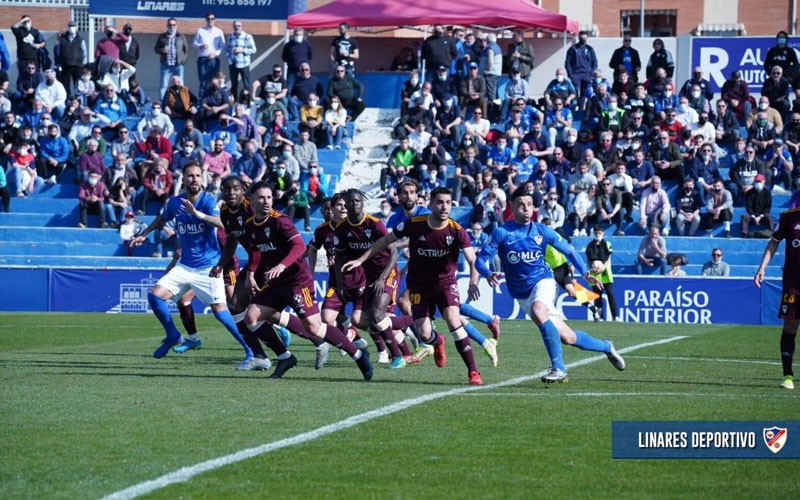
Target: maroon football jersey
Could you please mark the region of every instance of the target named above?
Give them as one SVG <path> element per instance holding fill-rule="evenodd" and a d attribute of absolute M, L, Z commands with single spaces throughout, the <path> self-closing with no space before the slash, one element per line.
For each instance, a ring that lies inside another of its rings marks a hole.
<path fill-rule="evenodd" d="M 223 204 L 220 213 L 220 218 L 226 234 L 235 238 L 245 249 L 249 249 L 248 244 L 248 239 L 245 233 L 245 222 L 254 215 L 248 199 L 244 198 L 242 203 L 238 209 L 234 210 L 230 209 L 227 205 Z"/>
<path fill-rule="evenodd" d="M 216 233 L 219 244 L 220 249 L 223 249 L 225 247 L 227 240 L 227 235 L 224 228 L 217 228 Z M 228 269 L 237 270 L 234 272 L 238 272 L 239 266 L 239 262 L 238 258 L 235 254 L 231 260 L 228 265 Z"/>
<path fill-rule="evenodd" d="M 449 218 L 446 227 L 439 229 L 433 229 L 428 222 L 428 215 L 421 215 L 410 219 L 397 225 L 393 230 L 394 235 L 399 239 L 408 237 L 409 245 L 409 260 L 407 281 L 409 288 L 438 288 L 443 283 L 454 283 L 460 249 L 471 247 L 471 242 L 467 233 L 458 223 Z"/>
<path fill-rule="evenodd" d="M 291 239 L 302 238 L 291 220 L 285 214 L 271 209 L 269 214 L 265 220 L 257 221 L 254 217 L 249 219 L 245 223 L 245 230 L 248 241 L 247 247 L 251 248 L 251 252 L 257 251 L 261 253 L 261 257 L 258 268 L 255 274 L 258 279 L 268 270 L 277 265 L 288 255 L 291 247 Z M 270 283 L 271 287 L 303 283 L 312 278 L 306 259 L 301 255 L 296 261 L 287 267 L 281 275 Z M 264 285 L 260 281 L 258 285 Z"/>
<path fill-rule="evenodd" d="M 779 242 L 784 239 L 786 243 L 785 256 L 785 261 L 783 269 L 783 281 L 782 286 L 783 292 L 796 294 L 800 293 L 800 208 L 796 208 L 782 213 L 779 219 L 778 228 L 773 235 L 772 238 Z"/>
<path fill-rule="evenodd" d="M 357 259 L 388 232 L 383 222 L 371 215 L 366 215 L 359 224 L 353 224 L 346 218 L 336 226 L 334 242 L 337 252 L 341 252 L 342 263 Z M 388 263 L 390 256 L 389 249 L 384 249 L 362 265 L 367 282 L 371 283 L 378 279 Z"/>
<path fill-rule="evenodd" d="M 325 249 L 327 260 L 327 264 L 330 276 L 334 275 L 335 256 L 334 245 L 334 227 L 332 221 L 327 221 L 317 226 L 317 227 L 314 231 L 310 245 L 319 250 L 323 248 Z"/>

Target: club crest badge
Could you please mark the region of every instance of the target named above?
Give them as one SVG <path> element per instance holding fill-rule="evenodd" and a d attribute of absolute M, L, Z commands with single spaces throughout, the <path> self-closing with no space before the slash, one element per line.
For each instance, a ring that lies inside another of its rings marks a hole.
<path fill-rule="evenodd" d="M 763 428 L 763 435 L 764 441 L 770 451 L 776 454 L 783 449 L 787 439 L 787 428 L 772 427 L 772 428 Z"/>
<path fill-rule="evenodd" d="M 449 247 L 451 245 L 454 239 L 453 236 L 446 236 L 445 241 L 446 239 L 446 243 Z"/>
<path fill-rule="evenodd" d="M 542 241 L 543 241 L 543 237 L 540 235 L 538 235 L 534 237 L 534 240 L 537 245 L 541 245 Z"/>

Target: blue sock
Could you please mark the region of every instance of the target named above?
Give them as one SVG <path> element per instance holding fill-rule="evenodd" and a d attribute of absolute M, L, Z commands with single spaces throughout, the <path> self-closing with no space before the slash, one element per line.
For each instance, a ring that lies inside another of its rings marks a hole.
<path fill-rule="evenodd" d="M 610 352 L 610 347 L 607 341 L 597 339 L 582 331 L 575 331 L 577 339 L 575 345 L 575 346 L 582 350 L 594 351 L 606 353 Z"/>
<path fill-rule="evenodd" d="M 234 319 L 227 309 L 214 313 L 215 318 L 229 331 L 236 341 L 240 343 L 245 348 L 246 357 L 252 357 L 253 355 L 252 350 L 247 345 L 245 341 L 239 332 Z"/>
<path fill-rule="evenodd" d="M 148 301 L 154 314 L 164 328 L 168 339 L 172 341 L 180 340 L 181 336 L 175 325 L 168 307 L 167 302 L 163 299 L 152 294 L 153 293 L 148 293 Z"/>
<path fill-rule="evenodd" d="M 469 318 L 474 319 L 488 325 L 492 322 L 493 318 L 489 315 L 479 310 L 471 305 L 472 304 L 462 303 L 460 307 L 460 313 L 465 316 Z"/>
<path fill-rule="evenodd" d="M 469 338 L 477 343 L 482 346 L 485 341 L 486 341 L 486 337 L 479 332 L 476 327 L 469 322 L 465 322 L 464 328 L 467 333 Z"/>
<path fill-rule="evenodd" d="M 566 372 L 566 368 L 563 362 L 561 339 L 557 328 L 550 319 L 539 327 L 544 344 L 551 362 L 552 367 Z"/>

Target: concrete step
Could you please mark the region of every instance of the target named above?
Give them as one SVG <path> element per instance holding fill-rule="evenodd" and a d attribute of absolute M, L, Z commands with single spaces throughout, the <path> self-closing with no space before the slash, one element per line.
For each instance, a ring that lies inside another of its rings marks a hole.
<path fill-rule="evenodd" d="M 115 268 L 146 268 L 163 270 L 170 263 L 171 258 L 154 258 L 141 256 L 137 257 L 113 256 L 102 257 L 94 256 L 50 256 L 32 255 L 26 256 L 22 255 L 14 256 L 0 255 L 0 266 L 48 267 L 79 267 L 100 269 Z"/>

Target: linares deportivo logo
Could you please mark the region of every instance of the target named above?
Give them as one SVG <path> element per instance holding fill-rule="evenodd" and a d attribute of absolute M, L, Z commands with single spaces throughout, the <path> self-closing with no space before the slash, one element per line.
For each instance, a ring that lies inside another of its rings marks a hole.
<path fill-rule="evenodd" d="M 788 433 L 786 428 L 772 427 L 772 428 L 763 428 L 763 437 L 768 449 L 773 453 L 776 454 L 783 449 L 787 439 Z"/>

